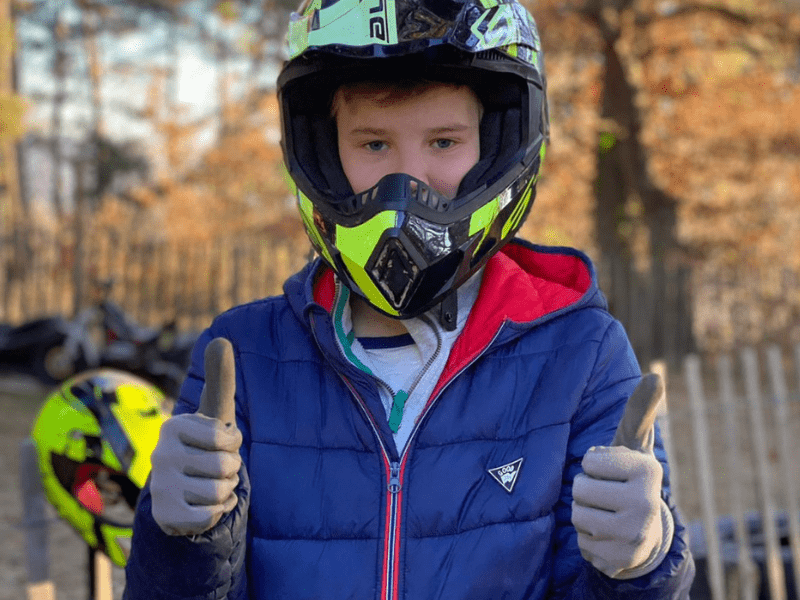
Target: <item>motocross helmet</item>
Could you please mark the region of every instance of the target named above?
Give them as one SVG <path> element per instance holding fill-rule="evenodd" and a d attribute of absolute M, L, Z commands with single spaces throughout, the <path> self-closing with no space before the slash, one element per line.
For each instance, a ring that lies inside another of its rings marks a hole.
<path fill-rule="evenodd" d="M 288 58 L 278 78 L 284 160 L 307 234 L 316 250 L 347 286 L 384 314 L 400 319 L 416 316 L 439 304 L 476 272 L 519 230 L 533 202 L 548 133 L 545 73 L 540 39 L 532 16 L 516 0 L 309 0 L 291 16 L 287 39 Z M 483 105 L 479 162 L 465 175 L 455 198 L 447 198 L 407 173 L 388 174 L 370 189 L 356 194 L 345 177 L 338 154 L 336 125 L 331 113 L 331 99 L 339 85 L 364 81 L 391 83 L 400 80 L 428 80 L 470 86 Z"/>
<path fill-rule="evenodd" d="M 34 424 L 32 438 L 36 447 L 44 491 L 49 501 L 90 546 L 105 553 L 116 565 L 124 566 L 130 549 L 134 511 L 139 494 L 151 469 L 150 456 L 157 442 L 161 425 L 168 418 L 161 408 L 165 397 L 157 388 L 139 378 L 124 372 L 111 369 L 101 369 L 80 374 L 67 381 L 46 398 Z"/>

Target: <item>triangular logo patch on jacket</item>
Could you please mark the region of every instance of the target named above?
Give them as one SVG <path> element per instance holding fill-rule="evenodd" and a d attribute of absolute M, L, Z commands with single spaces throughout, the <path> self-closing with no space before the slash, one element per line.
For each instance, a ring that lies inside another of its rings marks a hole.
<path fill-rule="evenodd" d="M 519 458 L 513 462 L 494 468 L 488 470 L 489 474 L 508 492 L 512 492 L 518 478 L 523 458 Z"/>

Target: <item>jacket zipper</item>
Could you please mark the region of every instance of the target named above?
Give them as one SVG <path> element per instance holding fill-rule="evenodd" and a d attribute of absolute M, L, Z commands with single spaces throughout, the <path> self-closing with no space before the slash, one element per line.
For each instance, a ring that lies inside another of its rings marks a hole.
<path fill-rule="evenodd" d="M 340 377 L 356 399 L 357 404 L 369 423 L 380 446 L 387 476 L 387 501 L 385 523 L 383 563 L 382 567 L 381 600 L 392 600 L 394 596 L 393 583 L 395 579 L 399 523 L 400 485 L 400 463 L 391 460 L 374 419 L 356 390 L 347 377 L 340 373 Z"/>
<path fill-rule="evenodd" d="M 396 597 L 397 591 L 399 552 L 399 527 L 400 521 L 399 517 L 400 495 L 401 488 L 400 479 L 400 462 L 392 462 L 390 466 L 390 481 L 388 486 L 389 496 L 389 534 L 387 538 L 385 580 L 383 587 L 385 600 L 391 600 Z"/>
<path fill-rule="evenodd" d="M 399 461 L 392 461 L 372 415 L 359 394 L 346 376 L 340 373 L 339 375 L 356 400 L 359 407 L 367 419 L 381 448 L 388 480 L 387 489 L 386 529 L 384 539 L 384 561 L 382 571 L 382 600 L 395 600 L 399 594 L 399 550 L 400 540 L 402 479 L 411 442 L 416 435 L 422 422 L 432 407 L 456 377 L 468 368 L 490 348 L 503 328 L 502 323 L 494 336 L 484 348 L 454 374 L 428 403 L 410 435 L 403 450 Z M 312 333 L 314 329 L 313 319 L 311 319 Z"/>
<path fill-rule="evenodd" d="M 373 416 L 360 395 L 347 377 L 337 370 L 337 373 L 350 391 L 373 431 L 374 436 L 378 441 L 381 451 L 387 477 L 387 490 L 386 525 L 384 537 L 384 546 L 381 589 L 381 600 L 391 600 L 396 596 L 392 585 L 396 578 L 396 565 L 397 547 L 399 543 L 398 532 L 399 528 L 400 480 L 400 462 L 392 461 Z M 313 337 L 317 340 L 313 317 L 310 321 Z M 325 353 L 317 341 L 320 351 Z"/>
<path fill-rule="evenodd" d="M 400 515 L 402 483 L 409 448 L 423 421 L 433 406 L 453 381 L 483 355 L 492 345 L 503 328 L 502 324 L 486 346 L 467 363 L 460 368 L 442 387 L 432 399 L 428 402 L 410 435 L 402 452 L 399 462 L 390 462 L 389 502 L 388 515 L 392 518 L 386 522 L 392 529 L 387 536 L 387 549 L 389 553 L 385 559 L 385 565 L 389 568 L 384 570 L 384 583 L 383 587 L 385 600 L 395 600 L 399 594 L 399 561 L 400 527 L 401 522 Z M 362 411 L 366 408 L 362 406 Z"/>

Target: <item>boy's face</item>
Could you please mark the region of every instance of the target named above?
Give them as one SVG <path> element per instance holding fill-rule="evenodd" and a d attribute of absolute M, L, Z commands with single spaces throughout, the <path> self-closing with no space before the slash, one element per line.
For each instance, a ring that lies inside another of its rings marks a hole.
<path fill-rule="evenodd" d="M 366 191 L 386 175 L 397 173 L 408 174 L 424 182 L 448 198 L 454 198 L 463 177 L 478 161 L 480 156 L 479 133 L 481 106 L 473 91 L 468 87 L 443 84 L 435 84 L 416 93 L 407 94 L 399 98 L 384 99 L 381 94 L 358 92 L 339 97 L 335 115 L 338 134 L 338 148 L 344 172 L 355 193 Z"/>

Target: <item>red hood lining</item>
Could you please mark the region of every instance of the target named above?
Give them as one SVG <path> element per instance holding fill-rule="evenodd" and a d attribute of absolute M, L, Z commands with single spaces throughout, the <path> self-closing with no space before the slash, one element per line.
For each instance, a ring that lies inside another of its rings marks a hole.
<path fill-rule="evenodd" d="M 490 259 L 487 263 L 478 297 L 461 334 L 454 345 L 447 363 L 433 394 L 437 392 L 451 376 L 475 357 L 489 344 L 505 320 L 517 323 L 529 323 L 577 302 L 591 286 L 591 275 L 587 266 L 579 256 L 539 252 L 518 244 L 507 244 L 501 251 Z"/>
<path fill-rule="evenodd" d="M 332 313 L 335 296 L 335 284 L 334 273 L 332 269 L 326 265 L 323 265 L 323 271 L 313 284 L 313 295 L 314 301 L 322 306 L 328 313 Z"/>

